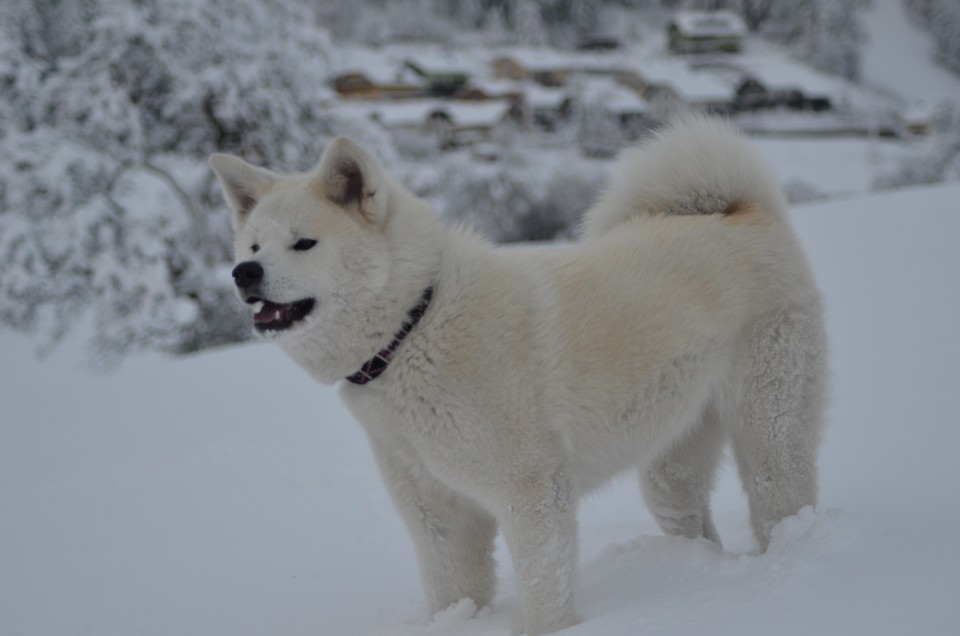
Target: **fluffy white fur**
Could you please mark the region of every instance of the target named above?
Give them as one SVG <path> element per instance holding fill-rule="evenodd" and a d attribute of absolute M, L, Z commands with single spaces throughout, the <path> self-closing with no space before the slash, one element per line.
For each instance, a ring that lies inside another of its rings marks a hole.
<path fill-rule="evenodd" d="M 260 262 L 265 273 L 256 295 L 280 304 L 314 297 L 315 311 L 275 340 L 316 379 L 329 384 L 351 374 L 389 342 L 426 286 L 434 286 L 434 300 L 382 376 L 364 387 L 342 382 L 341 396 L 366 430 L 386 484 L 413 537 L 429 607 L 436 612 L 466 597 L 482 607 L 494 596 L 493 540 L 498 529 L 505 534 L 520 592 L 522 629 L 530 636 L 559 630 L 576 622 L 577 499 L 624 470 L 637 469 L 644 498 L 665 532 L 720 541 L 710 518 L 709 496 L 722 446 L 731 439 L 747 495 L 756 539 L 765 547 L 774 524 L 816 499 L 816 458 L 825 384 L 825 349 L 820 300 L 804 258 L 787 222 L 780 195 L 741 137 L 724 122 L 693 117 L 662 133 L 650 145 L 624 153 L 610 188 L 585 219 L 585 240 L 574 246 L 539 250 L 495 248 L 466 231 L 443 228 L 427 205 L 390 179 L 367 153 L 345 138 L 330 144 L 315 174 L 280 176 L 220 154 L 210 159 L 235 213 L 237 260 Z M 309 252 L 289 248 L 300 237 L 319 241 Z"/>

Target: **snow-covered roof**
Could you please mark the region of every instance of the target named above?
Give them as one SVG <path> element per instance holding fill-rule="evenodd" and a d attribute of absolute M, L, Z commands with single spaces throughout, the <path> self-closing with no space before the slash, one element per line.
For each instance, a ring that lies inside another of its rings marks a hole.
<path fill-rule="evenodd" d="M 427 100 L 405 100 L 372 104 L 366 109 L 369 116 L 387 128 L 417 127 L 426 123 L 430 117 L 439 114 L 446 115 L 456 127 L 470 128 L 491 126 L 501 121 L 510 109 L 510 104 L 504 100 L 476 101 L 455 101 L 431 99 Z"/>
<path fill-rule="evenodd" d="M 695 37 L 716 37 L 743 36 L 747 30 L 745 24 L 738 15 L 730 11 L 714 11 L 710 12 L 692 11 L 681 11 L 674 15 L 672 22 L 682 34 Z"/>
<path fill-rule="evenodd" d="M 439 46 L 422 45 L 415 47 L 397 45 L 388 47 L 377 48 L 355 45 L 346 45 L 335 54 L 333 65 L 336 74 L 351 72 L 361 73 L 379 83 L 395 83 L 399 81 L 409 81 L 416 75 L 405 63 L 411 62 L 428 74 L 439 74 L 454 73 L 471 75 L 481 68 L 482 62 L 478 56 L 456 51 L 451 51 Z"/>
<path fill-rule="evenodd" d="M 570 99 L 570 92 L 566 89 L 544 87 L 532 84 L 527 84 L 524 89 L 526 104 L 532 108 L 557 108 L 561 106 L 565 100 Z"/>
<path fill-rule="evenodd" d="M 609 112 L 622 113 L 644 113 L 649 111 L 649 104 L 637 92 L 609 78 L 589 78 L 581 83 L 581 94 L 585 102 L 590 103 L 600 102 Z"/>
<path fill-rule="evenodd" d="M 638 74 L 646 81 L 667 86 L 683 100 L 690 103 L 718 102 L 732 100 L 734 92 L 733 86 L 719 75 L 707 70 L 692 69 L 685 61 L 673 59 L 664 59 L 650 64 L 646 64 L 637 68 Z"/>
<path fill-rule="evenodd" d="M 505 95 L 513 93 L 525 93 L 529 88 L 529 84 L 512 80 L 494 79 L 482 79 L 471 79 L 468 86 L 471 88 L 476 88 L 482 91 L 488 95 Z"/>
<path fill-rule="evenodd" d="M 800 62 L 793 60 L 786 56 L 775 57 L 767 56 L 753 56 L 743 60 L 740 65 L 746 73 L 754 77 L 769 89 L 779 89 L 796 88 L 801 90 L 808 95 L 820 94 L 835 97 L 844 93 L 850 84 L 841 78 L 822 73 Z"/>
<path fill-rule="evenodd" d="M 412 73 L 408 70 L 404 71 L 401 61 L 394 55 L 367 47 L 355 46 L 350 46 L 337 49 L 333 65 L 335 75 L 342 75 L 350 73 L 357 73 L 362 74 L 376 83 L 383 84 L 395 83 L 406 79 L 405 74 Z"/>
<path fill-rule="evenodd" d="M 434 55 L 420 55 L 407 57 L 404 61 L 405 64 L 413 66 L 421 70 L 428 75 L 471 75 L 471 69 L 468 65 L 456 59 Z"/>
<path fill-rule="evenodd" d="M 511 106 L 509 102 L 502 100 L 482 101 L 444 102 L 444 110 L 450 117 L 455 126 L 468 128 L 490 126 L 497 124 L 505 117 Z"/>
<path fill-rule="evenodd" d="M 374 105 L 368 110 L 368 115 L 387 128 L 417 127 L 423 125 L 432 113 L 437 111 L 442 102 L 435 100 L 400 100 L 393 102 L 382 102 Z"/>
<path fill-rule="evenodd" d="M 360 75 L 367 78 L 374 84 L 382 86 L 387 85 L 417 85 L 422 83 L 422 79 L 416 75 L 413 71 L 407 68 L 391 68 L 380 66 L 370 68 L 350 67 L 345 68 L 337 73 L 335 77 L 340 77 L 353 74 Z"/>
<path fill-rule="evenodd" d="M 924 101 L 917 101 L 910 104 L 903 114 L 903 119 L 908 123 L 930 123 L 935 117 L 937 110 L 937 105 L 933 103 Z"/>
<path fill-rule="evenodd" d="M 493 56 L 492 62 L 505 57 L 520 64 L 525 68 L 532 71 L 566 69 L 572 68 L 577 57 L 566 52 L 550 48 L 518 47 L 509 47 L 500 50 Z"/>
<path fill-rule="evenodd" d="M 533 72 L 540 71 L 555 71 L 560 70 L 581 71 L 600 68 L 609 68 L 622 65 L 621 54 L 613 57 L 608 52 L 584 51 L 572 52 L 543 47 L 531 47 L 515 46 L 498 49 L 497 53 L 491 57 L 491 63 L 502 58 L 510 59 L 520 64 L 526 69 Z M 622 57 L 626 57 L 628 53 L 622 53 Z"/>

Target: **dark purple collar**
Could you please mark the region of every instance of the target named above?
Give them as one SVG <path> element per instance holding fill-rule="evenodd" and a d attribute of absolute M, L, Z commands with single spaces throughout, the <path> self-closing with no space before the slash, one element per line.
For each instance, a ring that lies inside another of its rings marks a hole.
<path fill-rule="evenodd" d="M 375 356 L 364 363 L 358 372 L 347 377 L 346 380 L 354 384 L 363 385 L 375 379 L 385 371 L 395 350 L 420 320 L 428 307 L 433 296 L 433 287 L 428 287 L 423 293 L 417 305 L 408 312 L 409 321 L 404 323 L 401 328 L 394 336 L 392 341 L 383 349 L 378 352 Z"/>

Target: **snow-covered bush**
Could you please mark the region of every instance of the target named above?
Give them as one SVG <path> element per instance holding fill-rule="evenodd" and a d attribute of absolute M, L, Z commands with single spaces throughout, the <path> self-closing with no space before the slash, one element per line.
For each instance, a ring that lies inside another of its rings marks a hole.
<path fill-rule="evenodd" d="M 312 165 L 333 130 L 319 109 L 318 92 L 328 75 L 327 42 L 307 5 L 293 2 L 268 5 L 257 0 L 5 0 L 0 11 L 0 151 L 5 158 L 0 167 L 0 325 L 39 333 L 46 344 L 53 344 L 85 312 L 93 312 L 98 351 L 108 360 L 141 347 L 181 352 L 248 337 L 248 328 L 231 293 L 227 267 L 232 251 L 227 209 L 205 162 L 209 152 L 228 151 L 279 170 L 305 169 Z"/>
<path fill-rule="evenodd" d="M 462 166 L 451 166 L 439 174 L 433 190 L 421 193 L 436 201 L 445 219 L 472 227 L 496 242 L 541 241 L 574 237 L 582 214 L 596 198 L 603 171 L 592 167 L 588 161 L 576 160 L 572 165 L 552 171 L 516 161 L 509 161 L 500 165 L 478 167 L 471 171 L 462 170 Z"/>
<path fill-rule="evenodd" d="M 819 190 L 812 184 L 806 181 L 795 178 L 783 184 L 781 189 L 785 198 L 788 203 L 793 204 L 806 203 L 826 199 L 830 197 Z"/>
<path fill-rule="evenodd" d="M 578 104 L 576 111 L 577 133 L 577 143 L 584 155 L 589 157 L 608 158 L 615 156 L 629 142 L 615 115 L 607 109 L 604 95 L 598 95 L 586 103 Z"/>
<path fill-rule="evenodd" d="M 916 185 L 921 185 L 960 180 L 960 106 L 950 103 L 944 103 L 939 106 L 933 118 L 932 129 L 926 140 L 919 143 L 919 147 L 902 161 L 897 169 L 876 179 L 873 186 L 877 189 L 886 189 Z"/>

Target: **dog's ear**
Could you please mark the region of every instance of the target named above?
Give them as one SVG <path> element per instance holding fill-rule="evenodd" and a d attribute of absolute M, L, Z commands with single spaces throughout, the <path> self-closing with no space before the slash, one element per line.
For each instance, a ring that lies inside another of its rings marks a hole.
<path fill-rule="evenodd" d="M 237 157 L 226 154 L 213 154 L 209 159 L 209 164 L 220 181 L 227 203 L 234 211 L 234 222 L 237 229 L 245 222 L 249 214 L 278 178 L 276 174 L 265 169 L 254 166 Z"/>
<path fill-rule="evenodd" d="M 315 192 L 320 196 L 349 211 L 356 211 L 365 219 L 377 225 L 381 224 L 385 215 L 385 194 L 383 186 L 384 179 L 382 170 L 378 162 L 372 156 L 351 140 L 345 137 L 337 137 L 328 146 L 322 156 L 313 181 Z"/>

